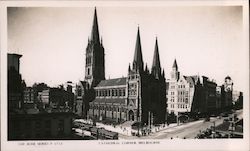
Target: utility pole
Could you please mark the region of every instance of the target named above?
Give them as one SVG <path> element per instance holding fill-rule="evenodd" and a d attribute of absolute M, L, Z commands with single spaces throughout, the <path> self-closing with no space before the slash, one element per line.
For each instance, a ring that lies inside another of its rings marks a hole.
<path fill-rule="evenodd" d="M 216 131 L 215 128 L 215 121 L 213 121 L 214 127 L 214 131 L 213 138 L 215 138 Z"/>
<path fill-rule="evenodd" d="M 178 127 L 179 125 L 179 112 L 177 112 L 177 120 L 176 118 L 177 122 Z"/>

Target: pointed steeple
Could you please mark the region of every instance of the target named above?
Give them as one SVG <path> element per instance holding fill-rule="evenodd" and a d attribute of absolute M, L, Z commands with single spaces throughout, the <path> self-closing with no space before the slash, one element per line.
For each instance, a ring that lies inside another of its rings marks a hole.
<path fill-rule="evenodd" d="M 158 46 L 158 41 L 156 36 L 156 41 L 155 45 L 154 54 L 152 66 L 152 71 L 153 69 L 154 68 L 161 68 L 160 63 L 159 53 Z"/>
<path fill-rule="evenodd" d="M 142 70 L 143 68 L 143 63 L 142 52 L 141 48 L 140 33 L 139 28 L 138 26 L 137 37 L 136 41 L 135 50 L 133 64 L 133 69 L 138 69 Z"/>
<path fill-rule="evenodd" d="M 165 77 L 165 72 L 163 68 L 162 77 Z"/>
<path fill-rule="evenodd" d="M 151 71 L 152 73 L 155 77 L 159 77 L 160 74 L 161 76 L 161 72 L 160 59 L 159 55 L 158 42 L 157 38 L 156 36 L 156 40 L 154 53 L 152 67 Z"/>
<path fill-rule="evenodd" d="M 174 69 L 178 70 L 178 67 L 176 59 L 175 58 L 174 63 L 172 67 L 172 68 L 176 68 Z"/>
<path fill-rule="evenodd" d="M 95 6 L 94 16 L 93 23 L 92 27 L 91 36 L 90 40 L 95 43 L 100 43 L 99 34 L 98 24 L 97 15 L 96 7 Z"/>

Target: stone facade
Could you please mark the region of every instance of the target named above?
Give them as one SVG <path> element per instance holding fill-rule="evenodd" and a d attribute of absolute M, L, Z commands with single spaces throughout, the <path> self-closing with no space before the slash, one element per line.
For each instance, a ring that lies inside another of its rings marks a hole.
<path fill-rule="evenodd" d="M 197 76 L 182 76 L 178 70 L 177 61 L 175 60 L 173 65 L 171 74 L 171 78 L 169 81 L 169 85 L 167 98 L 168 98 L 167 106 L 168 113 L 171 113 L 172 112 L 177 115 L 179 113 L 187 112 L 191 112 L 193 101 L 194 100 L 195 88 L 199 81 L 199 77 Z"/>

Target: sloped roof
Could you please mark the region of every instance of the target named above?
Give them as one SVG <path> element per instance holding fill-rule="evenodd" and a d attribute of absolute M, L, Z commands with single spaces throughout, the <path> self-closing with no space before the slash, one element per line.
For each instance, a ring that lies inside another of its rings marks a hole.
<path fill-rule="evenodd" d="M 125 100 L 127 99 L 124 98 L 96 98 L 95 100 L 90 103 L 112 103 L 125 104 Z"/>
<path fill-rule="evenodd" d="M 196 75 L 194 76 L 184 76 L 185 80 L 189 83 L 196 84 L 198 81 L 199 77 Z"/>
<path fill-rule="evenodd" d="M 197 83 L 199 79 L 199 76 L 197 75 L 193 75 L 195 76 L 191 76 L 195 83 Z"/>
<path fill-rule="evenodd" d="M 126 85 L 126 79 L 128 78 L 124 77 L 123 78 L 119 78 L 106 80 L 102 80 L 96 87 L 100 87 L 115 86 L 122 85 Z"/>
<path fill-rule="evenodd" d="M 194 84 L 194 82 L 191 76 L 184 76 L 185 80 L 189 83 Z"/>

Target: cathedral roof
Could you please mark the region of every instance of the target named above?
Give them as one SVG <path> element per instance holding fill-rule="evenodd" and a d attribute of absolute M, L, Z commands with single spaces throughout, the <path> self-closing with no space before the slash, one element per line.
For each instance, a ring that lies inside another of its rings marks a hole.
<path fill-rule="evenodd" d="M 123 78 L 110 79 L 106 80 L 102 80 L 96 87 L 102 87 L 115 86 L 126 85 L 126 79 L 128 78 L 124 77 L 121 77 Z"/>
<path fill-rule="evenodd" d="M 126 98 L 95 98 L 95 100 L 94 100 L 90 103 L 94 103 L 107 104 L 105 103 L 112 104 L 114 103 L 119 104 L 125 104 Z"/>

